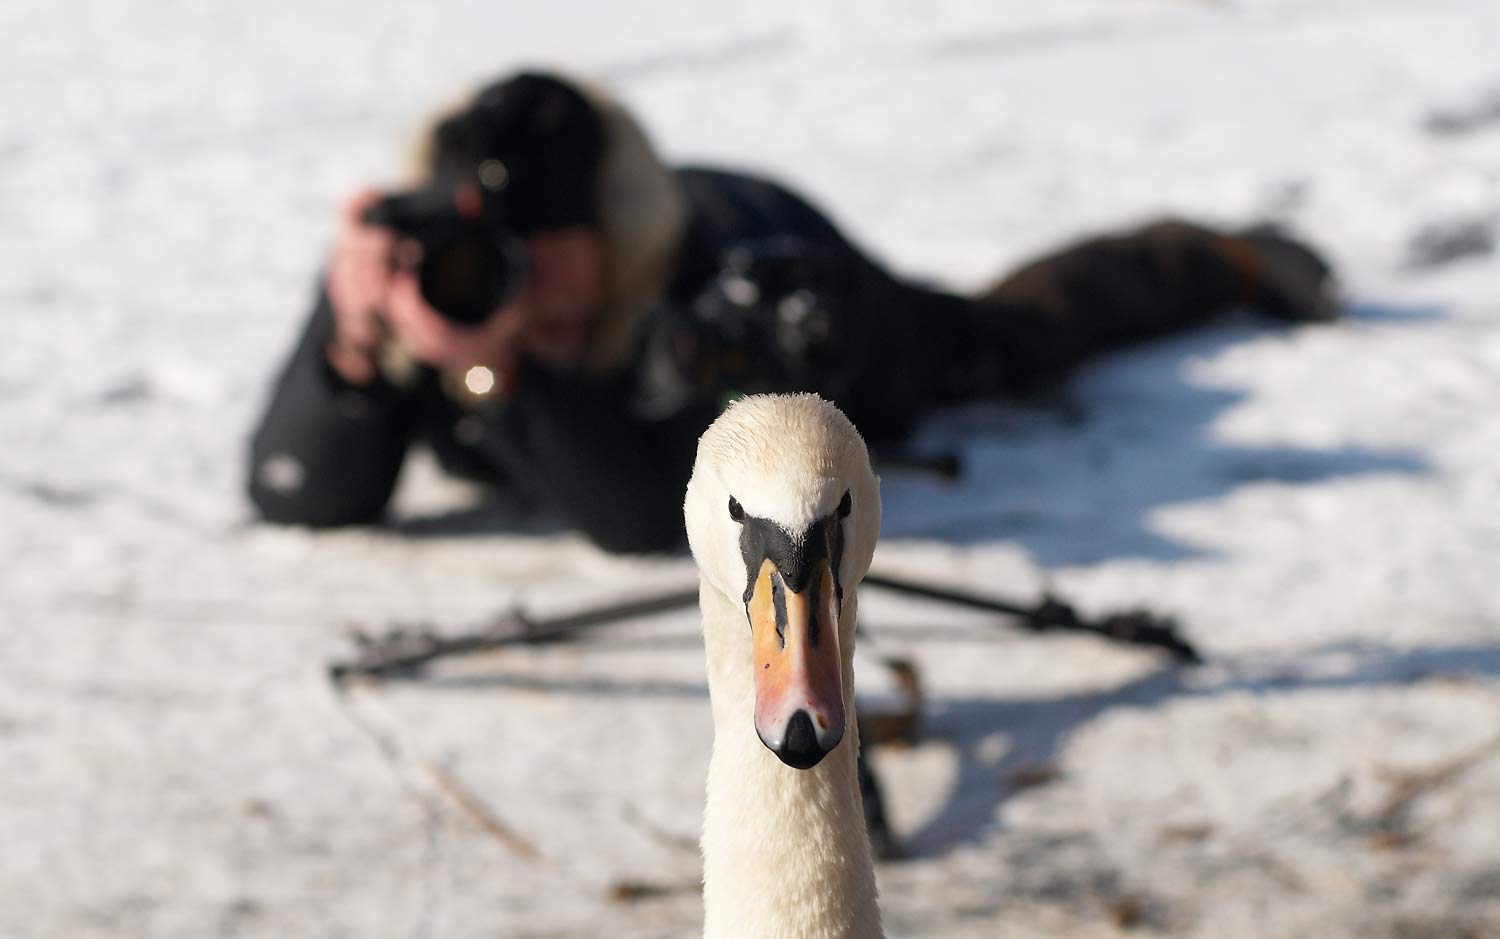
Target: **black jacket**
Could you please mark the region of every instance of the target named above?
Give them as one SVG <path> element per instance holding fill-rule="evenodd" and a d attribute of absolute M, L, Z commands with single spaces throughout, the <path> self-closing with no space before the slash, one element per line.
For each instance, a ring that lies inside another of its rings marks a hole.
<path fill-rule="evenodd" d="M 419 438 L 429 444 L 449 470 L 492 482 L 508 481 L 608 550 L 635 551 L 670 548 L 682 536 L 681 503 L 699 435 L 715 417 L 724 394 L 764 387 L 695 387 L 663 413 L 652 370 L 663 366 L 657 351 L 644 348 L 628 367 L 606 378 L 558 373 L 533 362 L 523 363 L 514 395 L 484 410 L 467 411 L 441 391 L 436 375 L 424 374 L 414 388 L 398 389 L 380 381 L 370 388 L 351 388 L 330 369 L 323 353 L 334 332 L 327 297 L 322 294 L 251 441 L 250 497 L 266 519 L 283 523 L 329 526 L 375 521 L 388 503 L 408 447 Z M 751 177 L 691 168 L 678 173 L 691 212 L 675 277 L 667 294 L 640 329 L 644 338 L 670 334 L 675 323 L 693 320 L 693 306 L 713 295 L 727 255 L 795 241 L 795 250 L 815 259 L 824 300 L 834 312 L 837 358 L 826 374 L 801 375 L 781 391 L 816 390 L 831 395 L 873 443 L 901 436 L 920 413 L 942 398 L 956 351 L 969 347 L 964 301 L 897 282 L 850 244 L 824 216 L 784 188 Z"/>

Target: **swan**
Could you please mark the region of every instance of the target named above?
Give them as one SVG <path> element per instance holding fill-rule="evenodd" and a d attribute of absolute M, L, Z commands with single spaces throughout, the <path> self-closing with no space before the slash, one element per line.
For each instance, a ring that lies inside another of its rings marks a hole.
<path fill-rule="evenodd" d="M 702 840 L 706 939 L 875 939 L 882 936 L 872 855 L 859 792 L 852 664 L 858 584 L 868 570 L 880 527 L 880 494 L 862 437 L 837 407 L 813 394 L 751 396 L 733 403 L 702 435 L 685 500 L 685 519 L 692 553 L 701 573 L 699 592 L 715 738 L 708 772 Z"/>

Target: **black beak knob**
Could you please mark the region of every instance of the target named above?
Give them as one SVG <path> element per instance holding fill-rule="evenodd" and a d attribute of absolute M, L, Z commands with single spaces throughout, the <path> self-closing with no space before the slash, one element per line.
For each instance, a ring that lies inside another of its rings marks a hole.
<path fill-rule="evenodd" d="M 819 745 L 811 717 L 805 710 L 799 710 L 789 721 L 782 747 L 775 754 L 784 763 L 794 768 L 803 770 L 811 768 L 821 761 L 828 752 Z"/>

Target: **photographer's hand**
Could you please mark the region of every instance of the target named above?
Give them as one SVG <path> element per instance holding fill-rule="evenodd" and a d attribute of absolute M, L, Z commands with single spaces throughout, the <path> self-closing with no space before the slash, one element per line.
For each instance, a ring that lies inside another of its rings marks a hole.
<path fill-rule="evenodd" d="M 330 366 L 344 379 L 354 385 L 366 385 L 376 377 L 375 353 L 386 332 L 380 316 L 386 305 L 392 278 L 392 256 L 395 249 L 395 235 L 386 228 L 365 224 L 363 214 L 381 195 L 376 189 L 366 189 L 347 199 L 341 210 L 341 218 L 325 280 L 325 289 L 335 321 L 335 335 L 325 353 Z"/>

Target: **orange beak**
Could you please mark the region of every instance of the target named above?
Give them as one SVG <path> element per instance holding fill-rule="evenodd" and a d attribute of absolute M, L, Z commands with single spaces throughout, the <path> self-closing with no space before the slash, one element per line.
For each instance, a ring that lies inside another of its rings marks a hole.
<path fill-rule="evenodd" d="M 787 764 L 798 769 L 810 769 L 837 746 L 844 734 L 846 720 L 842 686 L 842 669 L 838 633 L 838 606 L 833 575 L 827 560 L 821 560 L 811 572 L 802 594 L 791 591 L 773 561 L 763 561 L 747 607 L 753 635 L 756 683 L 755 727 L 762 742 Z"/>

